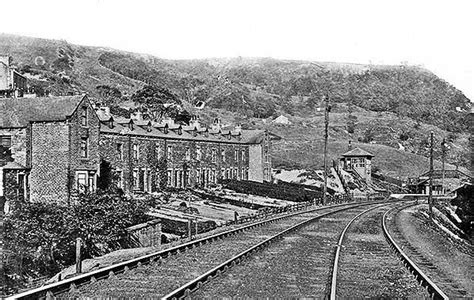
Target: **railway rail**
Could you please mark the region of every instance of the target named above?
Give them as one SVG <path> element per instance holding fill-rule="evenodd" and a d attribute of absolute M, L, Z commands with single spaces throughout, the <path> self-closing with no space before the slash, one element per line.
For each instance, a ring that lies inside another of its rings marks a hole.
<path fill-rule="evenodd" d="M 340 255 L 344 239 L 350 228 L 361 216 L 374 210 L 373 216 L 360 221 L 359 227 L 366 231 L 358 234 L 364 238 L 360 242 L 357 237 L 353 237 L 356 246 L 363 246 L 356 249 L 353 245 L 344 245 L 344 249 L 350 249 L 359 265 L 349 265 L 345 262 L 341 265 L 349 270 L 350 277 L 346 280 L 352 284 L 341 297 L 367 296 L 370 292 L 373 296 L 392 297 L 428 297 L 426 291 L 413 280 L 403 265 L 392 252 L 382 232 L 381 218 L 388 204 L 372 206 L 360 212 L 356 208 L 346 212 L 338 211 L 338 219 L 327 218 L 329 214 L 319 216 L 296 225 L 237 255 L 166 295 L 163 299 L 174 299 L 185 298 L 191 295 L 198 298 L 231 297 L 326 297 L 335 298 Z M 255 253 L 264 246 L 283 237 L 289 241 L 285 245 L 284 241 L 274 244 L 259 254 Z M 242 259 L 253 253 L 253 258 L 242 263 Z M 290 236 L 291 232 L 300 228 L 299 232 Z M 229 268 L 240 263 L 238 267 L 231 269 Z M 372 249 L 365 249 L 368 244 Z M 366 271 L 370 274 L 361 273 Z M 215 277 L 220 279 L 211 280 Z"/>
<path fill-rule="evenodd" d="M 219 241 L 225 238 L 230 238 L 239 234 L 245 231 L 264 229 L 263 232 L 268 231 L 267 225 L 271 225 L 275 228 L 281 227 L 281 222 L 287 222 L 286 226 L 292 225 L 290 219 L 294 220 L 298 218 L 309 218 L 304 215 L 318 213 L 323 211 L 330 210 L 327 214 L 334 213 L 334 210 L 338 211 L 373 204 L 373 203 L 352 203 L 342 204 L 326 207 L 319 207 L 303 211 L 291 212 L 265 220 L 257 222 L 234 229 L 229 230 L 206 237 L 185 243 L 171 248 L 146 255 L 130 260 L 116 264 L 91 272 L 74 277 L 15 295 L 11 296 L 6 299 L 23 299 L 52 298 L 65 293 L 73 293 L 83 286 L 93 284 L 106 278 L 115 278 L 115 274 L 125 273 L 140 266 L 150 264 L 154 262 L 160 263 L 177 254 L 197 248 L 201 248 L 208 243 Z M 253 248 L 249 253 L 263 246 L 260 245 Z"/>
<path fill-rule="evenodd" d="M 383 227 L 385 236 L 400 258 L 408 270 L 414 275 L 416 279 L 422 286 L 426 288 L 432 298 L 439 299 L 459 298 L 467 296 L 467 292 L 452 281 L 428 258 L 422 253 L 413 247 L 404 237 L 400 230 L 400 225 L 397 221 L 397 214 L 401 211 L 417 204 L 412 204 L 401 207 L 396 207 L 386 212 L 383 217 Z"/>
<path fill-rule="evenodd" d="M 411 297 L 418 298 L 426 298 L 429 294 L 411 277 L 409 272 L 400 261 L 397 254 L 392 251 L 391 245 L 385 235 L 382 220 L 386 213 L 398 209 L 399 205 L 391 208 L 377 207 L 363 212 L 356 216 L 349 222 L 341 233 L 335 255 L 332 269 L 331 286 L 329 299 L 353 297 L 378 297 L 401 298 Z M 365 214 L 369 214 L 364 218 L 360 217 Z"/>
<path fill-rule="evenodd" d="M 240 263 L 244 259 L 266 246 L 280 239 L 284 236 L 310 223 L 325 217 L 353 208 L 357 208 L 363 205 L 359 205 L 359 206 L 337 209 L 302 221 L 284 230 L 277 233 L 257 244 L 241 252 L 192 280 L 179 287 L 166 295 L 161 299 L 178 299 L 187 297 L 199 289 L 205 284 L 211 281 L 215 277 L 219 276 L 233 266 Z"/>

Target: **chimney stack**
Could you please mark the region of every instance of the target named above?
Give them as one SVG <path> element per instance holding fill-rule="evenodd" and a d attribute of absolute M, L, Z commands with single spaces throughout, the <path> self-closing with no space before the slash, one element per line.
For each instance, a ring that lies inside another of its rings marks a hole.
<path fill-rule="evenodd" d="M 234 129 L 236 131 L 234 132 L 241 133 L 242 129 L 241 124 L 237 124 Z"/>
<path fill-rule="evenodd" d="M 131 119 L 139 121 L 142 121 L 143 119 L 142 112 L 137 110 L 138 111 L 134 112 L 131 116 Z"/>
<path fill-rule="evenodd" d="M 197 116 L 195 115 L 194 115 L 191 117 L 190 126 L 194 127 L 198 129 L 200 129 L 200 124 Z"/>
<path fill-rule="evenodd" d="M 215 131 L 219 131 L 221 128 L 221 122 L 219 118 L 215 118 L 213 123 L 211 129 Z"/>

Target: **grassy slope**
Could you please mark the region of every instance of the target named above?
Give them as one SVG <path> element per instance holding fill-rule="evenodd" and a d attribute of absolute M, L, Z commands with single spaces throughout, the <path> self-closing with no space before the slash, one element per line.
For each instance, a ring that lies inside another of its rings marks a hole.
<path fill-rule="evenodd" d="M 348 150 L 348 140 L 352 141 L 353 147 L 360 147 L 374 154 L 373 165 L 379 167 L 384 175 L 405 178 L 409 176 L 415 176 L 429 169 L 429 158 L 409 152 L 415 150 L 428 152 L 428 149 L 418 149 L 427 147 L 429 144 L 419 141 L 427 141 L 431 130 L 435 131 L 437 138 L 435 157 L 440 160 L 441 155 L 439 144 L 442 137 L 449 137 L 449 133 L 434 126 L 421 123 L 418 129 L 411 128 L 415 136 L 405 141 L 399 140 L 399 134 L 405 131 L 407 126 L 411 126 L 412 119 L 400 119 L 389 113 L 380 114 L 360 109 L 355 114 L 358 118 L 355 134 L 349 134 L 346 129 L 346 119 L 347 115 L 341 106 L 335 112 L 330 114 L 330 130 L 328 147 L 329 161 L 338 160 L 341 154 Z M 324 119 L 323 114 L 321 113 L 311 118 L 291 117 L 293 124 L 287 126 L 268 124 L 264 127 L 282 136 L 283 140 L 276 142 L 273 149 L 274 157 L 274 165 L 288 169 L 295 168 L 320 168 L 323 164 L 323 145 Z M 373 128 L 381 128 L 375 138 L 374 143 L 361 143 L 356 141 L 363 136 L 368 127 Z M 456 139 L 456 145 L 467 145 L 468 134 L 459 134 Z M 449 155 L 460 155 L 465 152 L 452 149 Z M 402 144 L 406 151 L 396 149 L 390 146 L 396 146 Z M 441 168 L 441 164 L 438 160 L 435 164 L 435 168 Z M 446 168 L 454 168 L 456 167 L 447 163 Z M 462 171 L 469 172 L 464 167 Z M 386 126 L 392 129 L 385 130 Z"/>
<path fill-rule="evenodd" d="M 285 82 L 314 69 L 308 62 L 280 61 L 272 59 L 218 59 L 182 61 L 168 61 L 131 53 L 134 58 L 144 59 L 150 66 L 149 70 L 156 69 L 158 78 L 171 83 L 170 88 L 177 89 L 181 87 L 180 79 L 200 79 L 188 89 L 179 93 L 181 97 L 187 93 L 196 96 L 201 88 L 208 89 L 214 98 L 204 110 L 192 112 L 200 115 L 202 121 L 209 123 L 214 117 L 220 117 L 227 123 L 239 123 L 252 128 L 268 128 L 286 139 L 275 144 L 274 150 L 275 163 L 280 166 L 317 167 L 322 166 L 322 143 L 323 117 L 321 113 L 313 113 L 315 109 L 308 109 L 305 97 L 289 100 L 277 94 L 278 86 L 274 86 L 277 81 Z M 437 137 L 449 137 L 448 133 L 434 126 L 416 122 L 408 117 L 400 118 L 392 113 L 377 113 L 355 107 L 354 114 L 357 118 L 356 131 L 350 135 L 346 130 L 347 107 L 342 103 L 338 103 L 331 113 L 331 122 L 329 150 L 331 159 L 335 159 L 346 150 L 348 140 L 356 141 L 364 137 L 368 129 L 372 130 L 373 139 L 378 144 L 360 144 L 366 149 L 375 153 L 374 164 L 381 168 L 385 174 L 396 177 L 419 174 L 428 168 L 426 158 L 410 153 L 428 154 L 427 139 L 430 130 L 434 130 Z M 13 55 L 15 64 L 32 66 L 52 87 L 55 92 L 65 92 L 73 90 L 86 92 L 93 96 L 97 96 L 96 89 L 97 85 L 107 85 L 118 88 L 124 95 L 129 95 L 144 85 L 143 81 L 136 80 L 113 71 L 101 65 L 98 60 L 102 53 L 113 51 L 122 55 L 126 53 L 109 49 L 71 45 L 65 41 L 38 39 L 0 34 L 0 53 Z M 276 115 L 283 112 L 290 106 L 294 125 L 286 127 L 263 124 L 262 120 L 242 113 L 241 109 L 251 109 L 256 107 L 242 104 L 243 99 L 253 105 L 274 106 Z M 448 160 L 464 162 L 468 156 L 469 150 L 467 134 L 457 134 L 452 137 L 452 149 L 449 153 Z M 361 74 L 369 68 L 363 65 L 327 63 L 317 63 L 323 68 L 345 74 Z M 71 70 L 58 67 L 60 48 L 66 53 L 72 66 Z M 44 67 L 35 66 L 35 59 L 38 55 L 45 59 Z M 71 84 L 60 81 L 59 73 L 63 73 L 71 78 Z M 392 70 L 400 67 L 380 66 L 369 67 L 377 70 Z M 183 97 L 187 108 L 192 110 L 192 98 Z M 400 141 L 400 134 L 409 132 L 409 140 Z M 427 71 L 414 69 L 410 71 L 426 75 Z M 396 150 L 399 144 L 403 145 L 407 152 Z M 298 90 L 299 78 L 291 88 Z M 301 88 L 307 88 L 306 81 L 302 80 Z M 230 97 L 219 97 L 230 93 Z M 439 158 L 439 149 L 435 153 Z"/>

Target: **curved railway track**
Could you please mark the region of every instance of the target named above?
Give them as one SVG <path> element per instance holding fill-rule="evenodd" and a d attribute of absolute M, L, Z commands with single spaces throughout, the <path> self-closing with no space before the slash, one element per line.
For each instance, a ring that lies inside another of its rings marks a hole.
<path fill-rule="evenodd" d="M 370 205 L 375 203 L 350 203 L 324 207 L 314 208 L 303 211 L 291 212 L 265 220 L 226 231 L 143 256 L 71 278 L 12 296 L 6 299 L 30 299 L 60 297 L 104 296 L 154 296 L 163 295 L 176 287 L 178 283 L 186 282 L 209 269 L 209 266 L 215 266 L 222 262 L 222 258 L 228 259 L 236 254 L 257 244 L 285 228 L 287 229 L 305 220 L 311 219 L 322 214 L 328 214 L 360 206 Z M 182 252 L 190 252 L 185 255 L 175 255 Z M 108 285 L 114 285 L 114 288 L 109 288 Z M 119 274 L 128 273 L 124 276 Z"/>
<path fill-rule="evenodd" d="M 271 236 L 257 244 L 241 252 L 202 274 L 184 284 L 162 297 L 162 299 L 175 299 L 184 298 L 190 296 L 192 292 L 196 292 L 205 284 L 211 282 L 212 278 L 220 276 L 224 272 L 228 271 L 231 267 L 242 262 L 246 258 L 267 246 L 273 242 L 280 240 L 285 236 L 301 228 L 302 227 L 322 218 L 328 217 L 333 214 L 342 213 L 348 210 L 360 209 L 360 205 L 355 207 L 344 208 L 335 210 L 306 219 L 294 225 Z M 245 276 L 246 276 L 246 273 L 241 273 Z M 208 294 L 203 296 L 207 298 Z M 214 297 L 218 295 L 213 295 L 210 297 Z M 258 298 L 261 295 L 257 295 Z"/>
<path fill-rule="evenodd" d="M 260 253 L 254 254 L 253 258 L 245 261 L 235 268 L 230 270 L 230 266 L 240 263 L 241 259 L 258 250 L 259 246 L 242 253 L 166 295 L 163 299 L 182 298 L 191 295 L 196 298 L 233 297 L 328 297 L 333 299 L 337 297 L 416 297 L 425 298 L 429 295 L 423 286 L 419 286 L 391 249 L 384 235 L 385 224 L 382 224 L 381 219 L 386 216 L 386 208 L 379 206 L 373 206 L 361 212 L 359 208 L 337 213 L 339 218 L 333 219 L 323 216 L 313 219 L 319 222 L 306 222 L 295 227 L 268 241 L 279 239 L 285 234 L 283 241 L 276 243 Z M 341 293 L 336 292 L 336 285 L 346 286 Z M 212 281 L 213 277 L 219 276 L 223 272 L 227 273 Z M 371 213 L 370 217 L 364 218 L 359 217 Z M 300 227 L 299 233 L 290 233 Z"/>
<path fill-rule="evenodd" d="M 437 299 L 460 298 L 468 296 L 468 292 L 453 281 L 439 268 L 435 264 L 430 257 L 410 244 L 405 238 L 400 229 L 401 225 L 397 217 L 399 212 L 416 204 L 400 207 L 396 207 L 384 214 L 383 219 L 384 233 L 392 246 L 395 250 L 404 264 L 415 277 L 420 284 L 427 289 L 431 297 Z"/>
<path fill-rule="evenodd" d="M 375 207 L 373 211 L 368 210 L 358 215 L 345 227 L 340 236 L 335 255 L 332 271 L 330 299 L 353 297 L 412 298 L 425 298 L 430 295 L 421 287 L 416 282 L 398 258 L 397 254 L 392 251 L 390 242 L 385 235 L 386 226 L 382 221 L 385 214 L 400 206 L 396 206 L 390 209 Z M 363 218 L 359 218 L 364 214 L 368 214 Z"/>

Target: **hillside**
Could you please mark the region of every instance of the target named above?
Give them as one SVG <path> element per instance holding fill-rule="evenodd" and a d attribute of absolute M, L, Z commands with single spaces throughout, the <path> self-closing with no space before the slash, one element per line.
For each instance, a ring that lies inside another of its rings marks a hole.
<path fill-rule="evenodd" d="M 272 149 L 276 165 L 287 168 L 297 167 L 320 167 L 322 163 L 322 113 L 318 112 L 323 95 L 329 94 L 332 105 L 329 149 L 331 158 L 335 158 L 347 148 L 347 141 L 352 140 L 376 155 L 374 162 L 386 175 L 404 177 L 418 174 L 427 169 L 427 159 L 423 158 L 428 152 L 427 140 L 431 129 L 435 132 L 438 145 L 442 138 L 446 138 L 450 147 L 447 157 L 448 161 L 464 167 L 469 167 L 468 124 L 466 116 L 471 104 L 464 94 L 426 69 L 412 66 L 380 66 L 321 62 L 287 61 L 265 58 L 244 58 L 185 60 L 165 60 L 148 55 L 125 52 L 106 48 L 77 46 L 64 41 L 49 40 L 0 34 L 0 53 L 11 55 L 15 64 L 30 79 L 30 83 L 38 93 L 49 91 L 54 94 L 86 92 L 94 98 L 109 105 L 135 107 L 145 85 L 154 85 L 161 89 L 159 95 L 168 95 L 166 99 L 154 99 L 156 92 L 146 99 L 147 106 L 155 100 L 161 104 L 171 99 L 193 114 L 197 114 L 205 122 L 219 116 L 226 123 L 237 122 L 248 128 L 267 128 L 285 138 Z M 281 114 L 288 115 L 294 124 L 288 126 L 272 125 L 268 120 Z M 194 106 L 199 103 L 205 108 L 199 110 Z M 440 157 L 439 146 L 435 156 Z"/>

